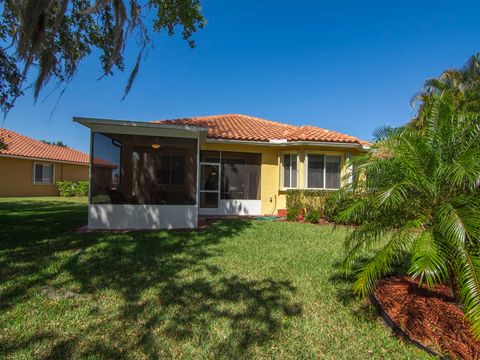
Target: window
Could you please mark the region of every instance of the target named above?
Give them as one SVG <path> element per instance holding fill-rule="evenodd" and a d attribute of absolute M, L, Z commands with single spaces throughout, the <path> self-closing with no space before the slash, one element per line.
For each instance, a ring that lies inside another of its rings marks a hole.
<path fill-rule="evenodd" d="M 284 154 L 283 159 L 283 188 L 297 188 L 298 175 L 297 164 L 297 154 Z"/>
<path fill-rule="evenodd" d="M 307 188 L 324 189 L 336 189 L 340 188 L 341 182 L 341 157 L 328 155 L 309 154 L 307 158 L 308 165 L 307 168 Z"/>
<path fill-rule="evenodd" d="M 325 174 L 326 182 L 326 189 L 336 189 L 340 188 L 341 174 L 341 160 L 340 156 L 332 156 L 326 155 L 326 165 L 325 169 L 326 175 Z"/>
<path fill-rule="evenodd" d="M 324 188 L 324 155 L 308 155 L 308 179 L 307 188 Z"/>
<path fill-rule="evenodd" d="M 53 184 L 54 182 L 54 164 L 49 164 L 35 163 L 34 166 L 34 184 Z"/>

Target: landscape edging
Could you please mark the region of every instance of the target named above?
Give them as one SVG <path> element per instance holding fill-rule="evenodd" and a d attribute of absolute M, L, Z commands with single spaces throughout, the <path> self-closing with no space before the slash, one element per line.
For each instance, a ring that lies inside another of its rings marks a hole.
<path fill-rule="evenodd" d="M 408 334 L 404 332 L 401 328 L 388 314 L 384 309 L 373 293 L 369 297 L 370 302 L 375 306 L 379 314 L 384 322 L 394 333 L 396 335 L 402 338 L 407 342 L 412 344 L 431 355 L 443 360 L 447 360 L 448 358 L 442 355 L 437 353 L 429 348 L 425 345 L 416 340 L 411 338 Z"/>

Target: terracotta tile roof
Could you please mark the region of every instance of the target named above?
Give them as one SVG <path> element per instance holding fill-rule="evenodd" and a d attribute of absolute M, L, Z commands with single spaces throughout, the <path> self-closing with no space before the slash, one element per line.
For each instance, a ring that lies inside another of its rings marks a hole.
<path fill-rule="evenodd" d="M 337 132 L 313 126 L 295 126 L 272 121 L 250 116 L 238 114 L 227 114 L 222 115 L 154 121 L 154 123 L 177 125 L 187 125 L 205 127 L 209 128 L 207 138 L 218 139 L 256 141 L 265 141 L 285 139 L 290 141 L 334 142 L 358 144 L 368 146 L 369 143 L 352 136 L 347 135 Z"/>
<path fill-rule="evenodd" d="M 10 130 L 0 128 L 0 140 L 7 145 L 7 149 L 0 150 L 0 155 L 7 155 L 32 158 L 85 164 L 89 164 L 89 157 L 87 154 L 69 147 L 64 147 L 46 144 L 41 141 L 33 139 Z"/>

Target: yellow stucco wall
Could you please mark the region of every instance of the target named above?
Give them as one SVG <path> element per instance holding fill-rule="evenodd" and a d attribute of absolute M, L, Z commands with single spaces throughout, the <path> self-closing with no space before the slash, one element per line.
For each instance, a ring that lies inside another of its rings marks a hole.
<path fill-rule="evenodd" d="M 201 150 L 207 150 L 262 153 L 261 182 L 261 192 L 262 210 L 263 214 L 276 214 L 278 210 L 286 209 L 286 190 L 282 190 L 282 180 L 279 165 L 282 166 L 282 153 L 297 153 L 299 158 L 298 169 L 298 188 L 306 188 L 305 169 L 305 162 L 306 154 L 324 154 L 341 156 L 342 162 L 342 179 L 346 172 L 346 161 L 348 153 L 354 154 L 358 152 L 354 149 L 344 149 L 340 148 L 336 149 L 316 147 L 280 147 L 240 144 L 205 143 L 201 145 Z"/>
<path fill-rule="evenodd" d="M 0 157 L 0 197 L 19 196 L 58 196 L 58 191 L 55 184 L 33 184 L 33 167 L 35 162 L 42 163 L 50 163 L 47 161 L 38 161 L 5 157 Z M 88 180 L 88 166 L 62 163 L 52 163 L 55 167 L 54 173 L 55 175 L 55 183 L 58 181 L 73 181 Z"/>

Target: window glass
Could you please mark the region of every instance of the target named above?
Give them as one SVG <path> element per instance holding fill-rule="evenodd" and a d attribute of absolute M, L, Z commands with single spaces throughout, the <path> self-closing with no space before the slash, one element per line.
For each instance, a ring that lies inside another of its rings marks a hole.
<path fill-rule="evenodd" d="M 54 165 L 52 164 L 35 164 L 34 171 L 34 183 L 43 184 L 53 184 L 54 182 L 53 175 L 54 177 Z"/>
<path fill-rule="evenodd" d="M 324 188 L 324 155 L 320 155 L 308 154 L 308 177 L 307 182 L 308 188 Z"/>
<path fill-rule="evenodd" d="M 43 169 L 43 182 L 48 183 L 53 183 L 53 165 L 49 164 L 44 164 Z"/>
<path fill-rule="evenodd" d="M 341 160 L 340 156 L 332 156 L 326 155 L 326 188 L 331 189 L 336 189 L 340 188 L 341 176 Z"/>
<path fill-rule="evenodd" d="M 294 154 L 292 155 L 291 156 L 291 164 L 292 162 L 291 169 L 291 175 L 292 173 L 291 180 L 291 187 L 293 188 L 297 188 L 297 156 L 298 155 Z"/>
<path fill-rule="evenodd" d="M 290 158 L 291 160 L 290 154 L 285 154 L 284 157 L 284 161 L 283 165 L 284 171 L 283 182 L 284 180 L 284 185 L 282 185 L 286 188 L 289 188 L 291 184 L 290 182 L 291 172 L 291 167 Z"/>
<path fill-rule="evenodd" d="M 35 164 L 35 182 L 37 183 L 41 183 L 43 180 L 43 165 L 41 164 Z"/>
<path fill-rule="evenodd" d="M 256 200 L 260 199 L 260 185 L 261 163 L 261 154 L 247 153 L 223 152 L 222 155 L 221 188 L 221 199 L 237 199 Z"/>

